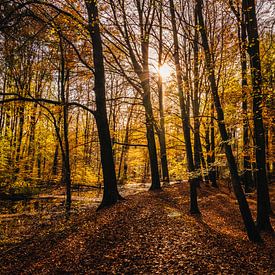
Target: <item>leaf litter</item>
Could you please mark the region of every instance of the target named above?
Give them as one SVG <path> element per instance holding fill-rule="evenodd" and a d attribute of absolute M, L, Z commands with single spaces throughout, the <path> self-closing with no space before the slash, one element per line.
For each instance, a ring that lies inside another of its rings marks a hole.
<path fill-rule="evenodd" d="M 95 213 L 95 207 L 74 211 L 68 221 L 61 215 L 53 216 L 47 227 L 38 222 L 20 243 L 2 247 L 0 255 L 0 274 L 126 274 L 271 274 L 275 272 L 274 261 L 274 252 L 275 242 L 274 235 L 263 234 L 264 244 L 260 245 L 254 244 L 248 241 L 235 199 L 231 195 L 216 189 L 204 186 L 199 189 L 199 205 L 202 215 L 198 216 L 190 215 L 188 211 L 188 184 L 179 184 L 163 188 L 162 192 L 145 192 L 129 196 L 126 200 L 110 208 Z M 255 214 L 256 203 L 250 203 L 253 215 Z"/>

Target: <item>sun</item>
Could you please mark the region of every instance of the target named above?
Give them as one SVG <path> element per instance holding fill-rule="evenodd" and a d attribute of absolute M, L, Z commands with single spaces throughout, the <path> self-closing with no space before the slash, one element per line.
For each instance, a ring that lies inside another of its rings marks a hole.
<path fill-rule="evenodd" d="M 164 64 L 160 67 L 158 71 L 163 80 L 167 80 L 171 74 L 172 69 L 171 68 L 168 64 L 164 63 L 166 64 Z"/>

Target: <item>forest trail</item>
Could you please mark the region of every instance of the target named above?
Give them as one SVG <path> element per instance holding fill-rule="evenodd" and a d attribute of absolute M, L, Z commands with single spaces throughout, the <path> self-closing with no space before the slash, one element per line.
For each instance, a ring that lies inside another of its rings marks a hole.
<path fill-rule="evenodd" d="M 188 214 L 188 184 L 178 184 L 165 188 L 159 192 L 145 192 L 130 196 L 124 201 L 111 208 L 96 212 L 94 207 L 77 213 L 73 213 L 69 221 L 56 217 L 50 225 L 41 225 L 29 240 L 27 239 L 19 245 L 12 249 L 2 251 L 0 257 L 0 274 L 166 274 L 271 274 L 275 272 L 274 259 L 275 238 L 271 236 L 262 234 L 266 244 L 258 245 L 251 244 L 247 239 L 236 202 L 234 198 L 213 188 L 203 186 L 199 191 L 199 204 L 202 216 L 192 216 Z M 255 204 L 253 198 L 249 198 L 251 208 L 255 210 Z M 274 227 L 275 218 L 272 222 Z"/>

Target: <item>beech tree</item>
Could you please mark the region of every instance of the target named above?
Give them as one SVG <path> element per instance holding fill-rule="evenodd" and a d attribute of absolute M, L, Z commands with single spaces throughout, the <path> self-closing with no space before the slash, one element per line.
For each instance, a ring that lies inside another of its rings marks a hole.
<path fill-rule="evenodd" d="M 197 190 L 196 190 L 198 183 L 198 177 L 195 173 L 195 167 L 193 157 L 193 153 L 191 140 L 190 127 L 190 100 L 188 96 L 184 97 L 184 93 L 183 88 L 184 87 L 183 78 L 182 74 L 183 74 L 180 64 L 179 48 L 177 28 L 176 23 L 175 8 L 173 0 L 169 1 L 170 8 L 172 28 L 173 32 L 174 52 L 174 59 L 176 70 L 177 83 L 178 95 L 180 103 L 180 107 L 182 124 L 184 135 L 185 144 L 187 160 L 188 170 L 191 175 L 189 178 L 190 186 L 190 211 L 192 214 L 196 214 L 200 213 L 198 206 L 197 199 Z"/>
<path fill-rule="evenodd" d="M 231 189 L 228 179 L 230 173 L 232 184 L 249 237 L 252 241 L 261 241 L 252 218 L 241 184 L 245 184 L 245 191 L 251 191 L 252 184 L 251 175 L 257 175 L 257 223 L 259 230 L 272 231 L 269 216 L 271 211 L 266 174 L 266 161 L 271 174 L 274 170 L 272 140 L 273 127 L 272 110 L 274 35 L 267 32 L 269 14 L 265 12 L 264 19 L 259 16 L 257 26 L 255 1 L 219 1 L 195 1 L 163 0 L 72 1 L 16 0 L 1 2 L 0 27 L 0 78 L 0 188 L 14 188 L 18 186 L 43 185 L 56 187 L 66 194 L 66 204 L 68 209 L 71 201 L 71 189 L 82 185 L 103 188 L 103 197 L 99 208 L 112 205 L 121 199 L 117 184 L 147 183 L 151 179 L 151 190 L 160 190 L 160 174 L 163 182 L 188 181 L 190 189 L 190 213 L 199 213 L 197 189 L 201 181 L 201 192 L 205 191 L 203 181 L 211 181 L 212 186 Z M 165 78 L 161 73 L 164 67 L 168 68 L 169 77 Z M 260 12 L 266 4 L 257 6 Z"/>
<path fill-rule="evenodd" d="M 103 169 L 104 186 L 104 190 L 102 202 L 99 208 L 109 206 L 115 203 L 122 198 L 119 194 L 117 187 L 116 174 L 112 150 L 112 146 L 108 120 L 107 119 L 106 103 L 105 84 L 105 76 L 103 54 L 102 43 L 99 25 L 99 18 L 97 4 L 95 1 L 85 1 L 88 17 L 88 29 L 91 37 L 93 48 L 94 78 L 95 76 L 94 84 L 94 88 L 96 100 L 96 110 L 94 114 L 98 130 L 100 145 L 102 169 Z"/>
<path fill-rule="evenodd" d="M 236 17 L 237 21 L 237 25 L 239 45 L 241 72 L 242 79 L 241 83 L 242 89 L 242 101 L 243 123 L 243 147 L 244 152 L 243 161 L 243 173 L 242 178 L 245 188 L 245 192 L 250 192 L 253 187 L 252 171 L 250 162 L 249 147 L 249 131 L 248 108 L 248 92 L 247 69 L 247 65 L 246 50 L 247 44 L 246 40 L 247 40 L 245 21 L 245 16 L 243 8 L 244 5 L 239 5 L 235 6 L 233 1 L 229 1 L 232 10 Z"/>
<path fill-rule="evenodd" d="M 108 35 L 113 38 L 108 41 L 113 44 L 119 42 L 120 47 L 116 46 L 116 49 L 127 56 L 130 60 L 132 68 L 139 80 L 138 86 L 125 72 L 119 60 L 113 52 L 111 51 L 115 61 L 124 72 L 123 73 L 127 79 L 139 93 L 142 98 L 142 102 L 145 110 L 146 126 L 146 133 L 150 163 L 151 175 L 151 185 L 150 190 L 157 190 L 161 188 L 158 166 L 154 126 L 154 117 L 152 103 L 151 101 L 149 57 L 149 42 L 151 30 L 152 29 L 155 16 L 155 1 L 150 1 L 146 4 L 136 0 L 134 4 L 137 12 L 137 28 L 139 30 L 140 40 L 139 48 L 137 48 L 135 37 L 136 35 L 133 30 L 136 26 L 132 26 L 129 22 L 127 12 L 129 12 L 129 8 L 126 1 L 119 1 L 118 7 L 114 1 L 110 1 L 110 6 L 113 16 L 113 23 L 119 34 L 123 40 L 118 41 L 118 38 L 113 36 L 111 31 L 107 29 Z"/>
<path fill-rule="evenodd" d="M 252 91 L 253 105 L 253 113 L 254 131 L 256 155 L 257 195 L 257 226 L 260 231 L 273 231 L 270 221 L 269 216 L 271 212 L 266 166 L 265 133 L 262 115 L 262 105 L 263 101 L 262 84 L 262 79 L 260 55 L 258 29 L 257 24 L 255 2 L 254 0 L 243 0 L 243 8 L 245 15 L 245 22 L 248 39 L 248 45 L 247 49 L 250 57 L 250 67 L 253 92 Z"/>
<path fill-rule="evenodd" d="M 162 168 L 162 178 L 164 183 L 169 183 L 169 176 L 166 145 L 165 122 L 164 106 L 163 83 L 163 79 L 160 72 L 163 65 L 163 0 L 159 1 L 159 5 L 157 8 L 157 16 L 159 27 L 159 35 L 158 40 L 159 38 L 158 49 L 158 79 L 157 84 L 158 88 L 159 108 L 159 115 L 160 125 L 158 131 L 159 140 L 160 146 L 161 164 Z"/>
<path fill-rule="evenodd" d="M 224 144 L 223 144 L 231 176 L 233 189 L 239 204 L 240 211 L 245 225 L 248 236 L 250 240 L 256 242 L 260 242 L 261 238 L 254 223 L 248 204 L 241 186 L 241 183 L 235 159 L 233 155 L 231 146 L 228 142 L 229 138 L 225 124 L 224 119 L 224 113 L 221 105 L 217 87 L 212 59 L 208 42 L 208 39 L 204 23 L 203 12 L 203 0 L 196 0 L 196 10 L 200 29 L 201 39 L 205 54 L 205 59 L 208 75 L 209 80 L 216 110 L 219 129 Z"/>

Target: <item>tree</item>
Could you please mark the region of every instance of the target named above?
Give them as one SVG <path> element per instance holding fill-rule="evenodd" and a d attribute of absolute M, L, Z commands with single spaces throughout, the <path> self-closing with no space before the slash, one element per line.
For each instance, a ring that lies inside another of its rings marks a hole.
<path fill-rule="evenodd" d="M 248 204 L 241 186 L 240 178 L 238 174 L 237 166 L 233 155 L 231 146 L 228 142 L 229 138 L 225 124 L 224 119 L 224 113 L 220 101 L 217 84 L 216 83 L 213 64 L 209 46 L 205 27 L 204 22 L 202 8 L 203 4 L 203 0 L 196 0 L 196 8 L 202 43 L 204 49 L 206 66 L 208 74 L 208 78 L 211 86 L 211 90 L 213 97 L 217 115 L 218 124 L 220 132 L 224 145 L 225 152 L 228 164 L 230 171 L 233 189 L 239 204 L 240 211 L 244 222 L 249 239 L 254 242 L 260 242 L 261 238 L 253 221 L 251 213 Z"/>
<path fill-rule="evenodd" d="M 190 131 L 190 100 L 189 96 L 184 98 L 183 89 L 184 82 L 183 84 L 182 70 L 180 64 L 180 62 L 178 36 L 176 24 L 175 8 L 173 0 L 170 0 L 169 3 L 170 7 L 171 21 L 173 34 L 174 52 L 174 59 L 176 70 L 177 83 L 178 95 L 180 103 L 180 107 L 182 124 L 184 135 L 185 144 L 187 160 L 188 172 L 192 175 L 189 177 L 190 189 L 190 213 L 195 214 L 199 214 L 200 212 L 198 206 L 197 200 L 197 196 L 198 176 L 194 175 L 195 169 L 193 158 L 191 138 Z"/>
<path fill-rule="evenodd" d="M 138 85 L 127 75 L 115 53 L 111 51 L 110 52 L 115 61 L 123 72 L 122 73 L 126 78 L 140 94 L 142 98 L 142 103 L 145 109 L 146 129 L 146 134 L 148 146 L 151 174 L 151 185 L 150 190 L 157 190 L 161 189 L 158 167 L 158 163 L 155 136 L 154 125 L 155 121 L 151 99 L 150 80 L 149 57 L 149 41 L 155 15 L 155 6 L 154 8 L 155 1 L 150 1 L 146 5 L 139 0 L 134 3 L 137 10 L 138 17 L 137 20 L 137 28 L 139 31 L 140 38 L 138 41 L 134 32 L 136 25 L 132 26 L 128 21 L 127 11 L 129 11 L 129 8 L 123 0 L 118 3 L 118 8 L 115 2 L 110 0 L 110 5 L 113 15 L 113 22 L 122 40 L 118 40 L 118 36 L 114 37 L 110 31 L 106 30 L 113 39 L 108 39 L 109 43 L 118 43 L 122 47 L 120 48 L 116 46 L 116 49 L 126 56 L 130 60 L 133 70 L 139 81 Z M 136 43 L 139 43 L 139 48 L 137 47 Z M 118 18 L 119 15 L 122 18 Z"/>
<path fill-rule="evenodd" d="M 99 18 L 97 4 L 95 1 L 85 1 L 88 17 L 88 29 L 91 37 L 93 48 L 93 52 L 94 74 L 95 78 L 94 83 L 94 88 L 96 100 L 96 106 L 95 117 L 98 130 L 100 145 L 102 169 L 103 169 L 104 189 L 103 198 L 99 209 L 113 204 L 122 198 L 118 193 L 115 168 L 113 157 L 111 139 L 107 117 L 105 87 L 105 77 L 103 53 L 99 24 Z"/>
<path fill-rule="evenodd" d="M 247 61 L 246 54 L 247 42 L 245 20 L 245 14 L 243 8 L 243 4 L 241 10 L 239 6 L 235 7 L 232 0 L 230 2 L 230 6 L 237 19 L 238 36 L 241 68 L 242 82 L 241 81 L 242 89 L 242 101 L 243 123 L 243 149 L 244 153 L 243 160 L 243 173 L 242 178 L 245 188 L 245 192 L 250 192 L 253 187 L 253 181 L 252 177 L 250 160 L 249 149 L 249 131 L 248 108 L 248 92 L 247 69 Z"/>
<path fill-rule="evenodd" d="M 162 170 L 162 178 L 164 183 L 169 183 L 169 173 L 168 168 L 167 153 L 166 146 L 165 125 L 164 111 L 163 94 L 163 80 L 160 71 L 163 64 L 163 23 L 162 25 L 163 17 L 163 1 L 161 0 L 159 4 L 159 10 L 157 13 L 158 20 L 159 26 L 159 34 L 158 55 L 158 80 L 157 84 L 158 86 L 159 108 L 159 112 L 160 126 L 158 130 L 158 132 L 160 147 L 161 162 Z"/>
<path fill-rule="evenodd" d="M 260 55 L 258 29 L 257 24 L 255 2 L 254 0 L 243 0 L 243 9 L 245 13 L 245 21 L 248 39 L 248 53 L 250 57 L 250 65 L 252 84 L 253 91 L 252 95 L 253 101 L 253 112 L 254 132 L 256 156 L 257 192 L 257 226 L 260 231 L 273 231 L 269 217 L 271 210 L 266 169 L 266 162 L 265 139 L 265 133 L 262 115 L 262 104 L 263 100 L 262 87 L 262 79 Z"/>

